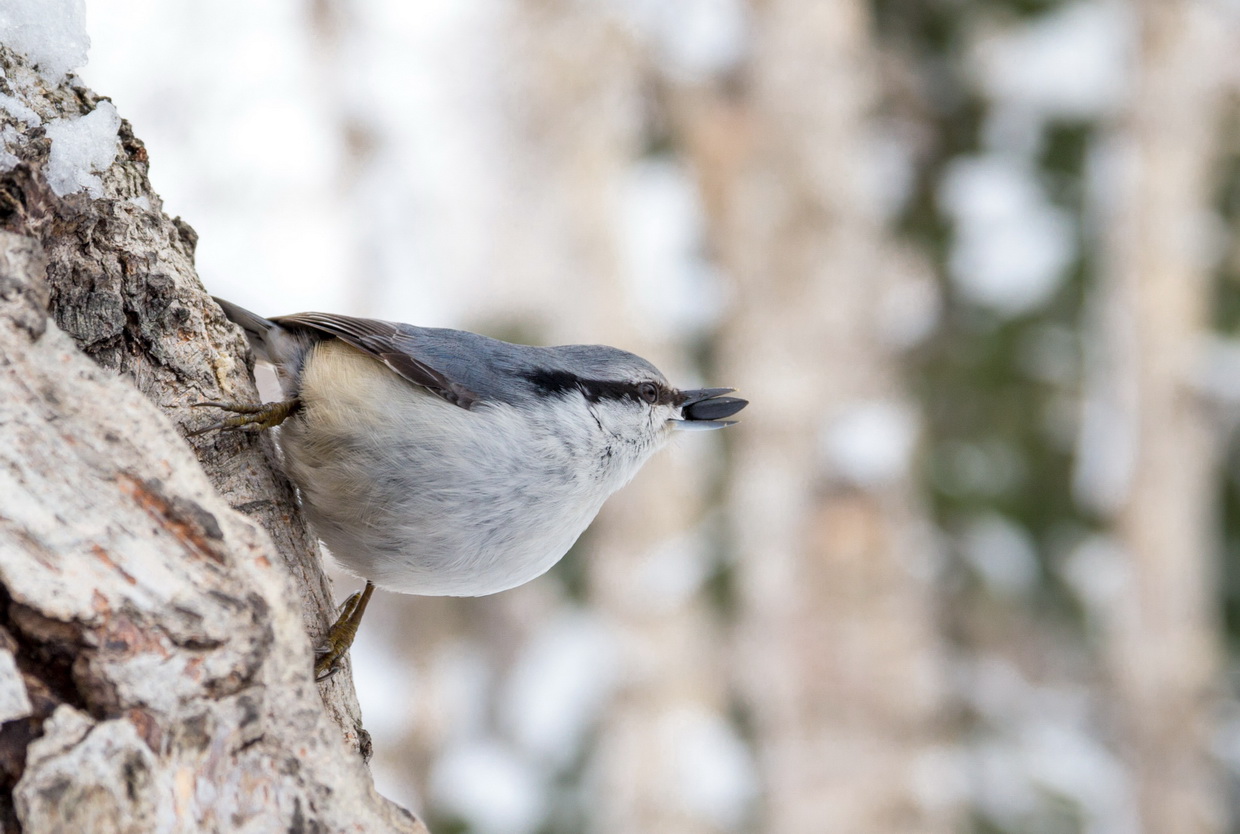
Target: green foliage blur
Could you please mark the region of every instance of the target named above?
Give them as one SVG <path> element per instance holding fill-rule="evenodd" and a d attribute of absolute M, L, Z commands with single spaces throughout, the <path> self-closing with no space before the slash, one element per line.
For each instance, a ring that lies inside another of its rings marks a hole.
<path fill-rule="evenodd" d="M 908 383 L 925 408 L 927 431 L 920 477 L 934 517 L 946 536 L 942 615 L 956 655 L 976 657 L 992 650 L 1038 657 L 1021 668 L 1057 669 L 1063 677 L 1087 681 L 1102 674 L 1097 629 L 1086 604 L 1065 580 L 1063 566 L 1070 550 L 1101 529 L 1101 521 L 1073 493 L 1078 421 L 1093 326 L 1089 306 L 1100 285 L 1099 242 L 1091 236 L 1085 184 L 1091 153 L 1106 139 L 1106 118 L 1045 121 L 1036 140 L 1038 177 L 1053 203 L 1072 217 L 1077 239 L 1077 256 L 1052 299 L 1029 314 L 1001 317 L 965 299 L 946 276 L 955 230 L 939 202 L 944 173 L 953 161 L 983 152 L 985 122 L 992 105 L 965 62 L 971 34 L 984 25 L 1032 23 L 1071 4 L 1065 0 L 871 0 L 880 46 L 916 82 L 912 88 L 883 79 L 883 118 L 914 121 L 929 134 L 916 161 L 912 190 L 896 221 L 898 233 L 931 259 L 944 302 L 940 328 L 908 357 Z M 971 518 L 993 512 L 1024 529 L 1034 545 L 1038 569 L 1034 582 L 1020 595 L 998 598 L 961 552 L 958 533 Z M 1219 263 L 1212 312 L 1218 335 L 1233 338 L 1240 334 L 1240 251 L 1234 231 L 1240 209 L 1240 115 L 1231 100 L 1220 133 L 1228 142 L 1217 178 L 1216 208 L 1228 243 Z M 1240 648 L 1240 444 L 1229 436 L 1219 471 L 1220 554 L 1217 600 L 1228 646 L 1230 679 L 1236 681 L 1235 658 Z M 1088 827 L 1051 797 L 1039 816 L 1015 829 L 974 808 L 973 832 L 1084 831 Z M 997 730 L 964 706 L 957 717 L 961 738 L 978 737 Z M 1036 357 L 1053 350 L 1061 373 L 1047 374 Z M 1240 788 L 1232 774 L 1228 792 L 1234 802 Z"/>

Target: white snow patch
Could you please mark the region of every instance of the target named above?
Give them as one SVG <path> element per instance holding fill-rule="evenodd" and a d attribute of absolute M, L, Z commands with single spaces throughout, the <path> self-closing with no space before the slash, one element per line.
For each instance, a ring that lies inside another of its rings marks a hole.
<path fill-rule="evenodd" d="M 968 785 L 966 775 L 967 759 L 960 748 L 952 746 L 937 746 L 926 749 L 915 756 L 912 765 L 911 788 L 920 805 L 928 809 L 947 809 L 958 807 L 968 795 Z"/>
<path fill-rule="evenodd" d="M 949 264 L 951 278 L 969 299 L 1002 315 L 1013 316 L 1031 312 L 1047 302 L 1058 289 L 1077 251 L 1072 217 L 1049 202 L 1037 180 L 1031 163 L 1023 159 L 996 155 L 956 159 L 948 168 L 939 187 L 939 201 L 956 226 Z"/>
<path fill-rule="evenodd" d="M 961 694 L 983 717 L 988 727 L 983 727 L 978 741 L 968 740 L 965 751 L 971 770 L 972 803 L 981 813 L 1001 823 L 1004 828 L 1028 828 L 1030 822 L 1066 800 L 1079 809 L 1083 832 L 1090 834 L 1126 834 L 1137 829 L 1131 818 L 1131 789 L 1122 765 L 1090 732 L 1097 706 L 1094 695 L 1079 686 L 1033 686 L 1008 659 L 991 654 L 959 667 Z"/>
<path fill-rule="evenodd" d="M 892 267 L 896 280 L 884 290 L 879 300 L 879 324 L 881 336 L 885 344 L 900 350 L 908 350 L 921 344 L 933 334 L 941 321 L 943 309 L 942 295 L 937 282 L 925 263 L 911 256 L 897 258 Z"/>
<path fill-rule="evenodd" d="M 567 764 L 578 751 L 588 730 L 599 717 L 616 680 L 618 672 L 617 652 L 613 636 L 596 617 L 575 611 L 562 614 L 533 635 L 516 659 L 502 702 L 507 725 L 524 749 L 557 767 Z"/>
<path fill-rule="evenodd" d="M 979 37 L 969 63 L 972 74 L 992 99 L 1024 111 L 1037 120 L 1047 118 L 1092 119 L 1115 111 L 1126 103 L 1131 77 L 1129 70 L 1136 40 L 1134 15 L 1128 4 L 1111 0 L 1090 0 L 1068 4 L 1031 22 L 1005 31 L 987 31 Z"/>
<path fill-rule="evenodd" d="M 1135 466 L 1138 433 L 1137 414 L 1131 403 L 1133 380 L 1114 372 L 1108 377 L 1102 376 L 1103 369 L 1090 368 L 1081 408 L 1076 463 L 1073 473 L 1073 495 L 1080 504 L 1095 511 L 1112 512 L 1121 506 L 1129 492 Z"/>
<path fill-rule="evenodd" d="M 626 259 L 636 302 L 640 307 L 640 321 L 652 321 L 651 333 L 684 333 L 705 328 L 718 319 L 723 307 L 721 284 L 715 271 L 703 256 L 704 221 L 697 188 L 688 169 L 679 162 L 663 159 L 638 162 L 630 168 L 622 211 Z"/>
<path fill-rule="evenodd" d="M 963 699 L 988 722 L 1000 727 L 1007 726 L 1029 710 L 1033 690 L 1019 669 L 1008 658 L 995 654 L 984 654 L 977 658 L 959 663 L 954 668 L 958 688 Z"/>
<path fill-rule="evenodd" d="M 749 24 L 745 5 L 738 0 L 681 0 L 669 3 L 662 0 L 622 0 L 618 6 L 652 42 L 663 69 L 680 81 L 700 81 L 729 70 L 743 58 L 749 38 Z"/>
<path fill-rule="evenodd" d="M 16 145 L 21 140 L 15 128 L 10 125 L 3 128 L 0 132 L 0 171 L 6 171 L 10 170 L 17 165 L 20 160 L 16 155 L 6 149 Z"/>
<path fill-rule="evenodd" d="M 52 143 L 46 168 L 47 181 L 58 196 L 85 190 L 95 199 L 103 196 L 102 180 L 94 173 L 104 171 L 113 163 L 119 148 L 117 134 L 121 121 L 114 106 L 110 102 L 101 101 L 92 113 L 77 118 L 55 119 L 47 123 L 46 132 Z"/>
<path fill-rule="evenodd" d="M 671 711 L 661 719 L 658 732 L 662 749 L 672 752 L 673 771 L 671 781 L 686 811 L 722 830 L 735 829 L 737 820 L 744 818 L 749 805 L 757 793 L 758 784 L 754 764 L 749 750 L 730 725 L 718 714 L 701 709 L 687 707 Z"/>
<path fill-rule="evenodd" d="M 409 733 L 414 723 L 414 702 L 409 693 L 419 691 L 424 682 L 419 680 L 407 658 L 388 640 L 360 641 L 351 652 L 352 673 L 369 730 L 378 738 L 401 739 Z"/>
<path fill-rule="evenodd" d="M 1032 782 L 1045 790 L 1074 801 L 1082 810 L 1087 819 L 1086 832 L 1126 832 L 1139 830 L 1132 809 L 1132 798 L 1125 772 L 1119 761 L 1097 741 L 1081 730 L 1061 720 L 1031 720 L 1020 733 L 1021 763 Z"/>
<path fill-rule="evenodd" d="M 1087 538 L 1074 547 L 1060 567 L 1059 572 L 1078 597 L 1097 612 L 1108 613 L 1131 587 L 1131 577 L 1128 560 L 1120 542 L 1108 536 L 1095 535 Z"/>
<path fill-rule="evenodd" d="M 450 732 L 454 738 L 465 739 L 477 737 L 485 733 L 491 719 L 490 693 L 494 690 L 496 673 L 487 655 L 473 642 L 465 639 L 456 639 L 444 643 L 436 648 L 421 678 L 426 697 L 419 698 L 419 712 L 414 716 L 419 729 L 433 733 Z"/>
<path fill-rule="evenodd" d="M 1028 822 L 1067 800 L 1078 808 L 1085 834 L 1124 834 L 1137 830 L 1129 810 L 1132 806 L 1131 787 L 1123 767 L 1091 731 L 1097 709 L 1096 694 L 1078 686 L 1033 686 L 1012 663 L 1002 657 L 988 656 L 967 665 L 962 693 L 982 714 L 990 728 L 983 730 L 982 741 L 970 743 L 967 752 L 974 771 L 973 802 L 983 813 L 1005 823 L 1004 827 L 1028 828 Z"/>
<path fill-rule="evenodd" d="M 868 165 L 861 166 L 861 171 L 871 176 L 871 192 L 876 196 L 882 218 L 893 221 L 907 203 L 916 183 L 918 148 L 922 141 L 917 134 L 917 129 L 899 120 L 892 119 L 879 123 L 871 135 L 866 147 Z"/>
<path fill-rule="evenodd" d="M 87 62 L 90 40 L 86 33 L 85 0 L 4 0 L 0 5 L 0 42 L 26 57 L 45 79 L 53 84 L 59 83 L 66 73 L 84 66 Z"/>
<path fill-rule="evenodd" d="M 1198 364 L 1194 381 L 1198 390 L 1214 402 L 1223 403 L 1233 407 L 1240 404 L 1240 340 L 1219 335 L 1209 335 L 1201 338 L 1199 348 L 1201 359 Z"/>
<path fill-rule="evenodd" d="M 1219 708 L 1219 720 L 1211 741 L 1211 748 L 1214 754 L 1227 768 L 1234 775 L 1240 775 L 1240 702 L 1228 699 Z"/>
<path fill-rule="evenodd" d="M 969 522 L 961 537 L 961 551 L 988 586 L 999 593 L 1014 596 L 1026 591 L 1037 581 L 1038 567 L 1036 547 L 1030 534 L 1020 525 L 996 513 L 990 513 L 978 517 Z"/>
<path fill-rule="evenodd" d="M 35 111 L 18 99 L 9 95 L 0 94 L 0 109 L 31 127 L 37 126 L 42 122 Z"/>
<path fill-rule="evenodd" d="M 458 816 L 469 824 L 470 830 L 485 834 L 527 834 L 536 830 L 545 815 L 544 802 L 547 787 L 536 775 L 537 771 L 508 748 L 495 741 L 476 741 L 448 749 L 436 763 L 430 775 L 430 793 L 444 809 Z"/>
<path fill-rule="evenodd" d="M 863 488 L 876 488 L 895 482 L 907 473 L 918 436 L 919 428 L 917 416 L 911 409 L 897 402 L 881 401 L 857 402 L 831 419 L 823 431 L 820 443 L 821 454 L 832 475 Z"/>
<path fill-rule="evenodd" d="M 667 540 L 652 548 L 636 569 L 634 587 L 637 598 L 634 603 L 650 614 L 666 614 L 683 605 L 698 592 L 710 574 L 711 562 L 700 536 L 691 531 Z"/>
<path fill-rule="evenodd" d="M 1029 813 L 1036 807 L 1038 798 L 1035 789 L 1010 745 L 994 739 L 988 739 L 976 745 L 970 750 L 974 793 L 973 803 L 982 814 L 1012 827 L 1024 815 Z"/>

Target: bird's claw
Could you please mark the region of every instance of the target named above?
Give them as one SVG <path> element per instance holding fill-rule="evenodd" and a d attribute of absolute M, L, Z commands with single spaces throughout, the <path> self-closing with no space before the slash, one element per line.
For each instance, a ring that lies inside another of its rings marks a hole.
<path fill-rule="evenodd" d="M 212 401 L 194 403 L 191 407 L 213 407 L 235 414 L 229 417 L 200 429 L 189 432 L 189 436 L 197 436 L 215 430 L 235 430 L 247 432 L 256 432 L 271 428 L 283 422 L 301 406 L 300 399 L 294 398 L 286 401 L 257 404 L 247 404 Z"/>
<path fill-rule="evenodd" d="M 328 631 L 325 645 L 315 651 L 315 680 L 322 683 L 339 671 L 340 663 L 348 652 L 356 636 L 363 615 L 375 588 L 374 584 L 368 581 L 363 591 L 352 594 L 342 604 L 338 618 Z"/>

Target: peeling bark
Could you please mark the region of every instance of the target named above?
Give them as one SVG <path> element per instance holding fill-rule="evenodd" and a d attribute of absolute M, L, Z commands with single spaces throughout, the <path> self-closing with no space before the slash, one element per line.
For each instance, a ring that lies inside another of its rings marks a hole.
<path fill-rule="evenodd" d="M 0 818 L 5 829 L 30 831 L 291 830 L 426 831 L 414 817 L 375 794 L 363 760 L 370 748 L 346 672 L 319 689 L 311 678 L 311 639 L 319 639 L 333 611 L 314 539 L 305 527 L 288 484 L 271 466 L 276 451 L 269 438 L 216 433 L 186 442 L 183 434 L 211 419 L 191 405 L 209 399 L 257 400 L 243 339 L 204 292 L 193 270 L 194 233 L 186 223 L 166 217 L 148 183 L 146 150 L 123 122 L 117 159 L 101 174 L 103 197 L 54 194 L 44 174 L 51 145 L 43 124 L 92 112 L 101 100 L 72 78 L 52 89 L 8 50 L 0 48 L 0 90 L 37 114 L 33 120 L 0 109 L 4 146 L 19 162 L 0 174 L 0 723 Z"/>

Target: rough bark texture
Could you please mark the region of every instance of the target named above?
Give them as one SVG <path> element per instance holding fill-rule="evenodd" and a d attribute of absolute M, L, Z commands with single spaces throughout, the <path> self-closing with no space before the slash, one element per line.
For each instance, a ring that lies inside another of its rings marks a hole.
<path fill-rule="evenodd" d="M 749 697 L 766 796 L 763 830 L 777 834 L 821 832 L 947 832 L 956 829 L 950 787 L 950 759 L 942 754 L 944 655 L 932 616 L 931 539 L 913 493 L 909 460 L 878 477 L 857 479 L 821 450 L 820 439 L 856 409 L 874 408 L 916 423 L 881 335 L 879 311 L 886 273 L 879 219 L 866 168 L 873 59 L 864 3 L 779 0 L 754 7 L 754 44 L 747 67 L 728 83 L 676 91 L 677 123 L 700 174 L 718 257 L 738 283 L 721 376 L 752 400 L 742 431 L 729 438 L 735 449 L 731 496 L 743 610 L 738 664 Z"/>
<path fill-rule="evenodd" d="M 1110 287 L 1104 304 L 1111 361 L 1098 382 L 1122 394 L 1114 404 L 1112 433 L 1128 441 L 1119 466 L 1125 476 L 1115 495 L 1114 530 L 1127 557 L 1125 593 L 1118 596 L 1108 644 L 1125 757 L 1132 771 L 1141 831 L 1151 834 L 1204 834 L 1226 830 L 1221 787 L 1210 750 L 1221 650 L 1212 592 L 1214 554 L 1218 552 L 1214 499 L 1217 453 L 1208 415 L 1193 384 L 1209 319 L 1210 274 L 1201 250 L 1204 231 L 1196 223 L 1206 217 L 1211 197 L 1211 162 L 1218 158 L 1217 129 L 1224 59 L 1223 21 L 1192 0 L 1152 0 L 1139 4 L 1143 26 L 1134 104 L 1121 129 L 1121 156 L 1115 213 L 1110 219 Z"/>
<path fill-rule="evenodd" d="M 146 151 L 124 122 L 117 159 L 101 175 L 104 196 L 55 195 L 43 175 L 50 148 L 43 124 L 92 112 L 100 100 L 71 77 L 54 88 L 2 47 L 0 90 L 34 112 L 35 120 L 0 111 L 6 149 L 21 161 L 0 175 L 0 646 L 0 741 L 1 812 L 6 827 L 29 831 L 270 830 L 425 831 L 411 815 L 375 795 L 363 759 L 369 748 L 347 672 L 320 688 L 312 682 L 309 630 L 316 641 L 333 612 L 317 549 L 296 508 L 290 488 L 270 466 L 275 450 L 269 438 L 212 433 L 188 445 L 181 434 L 212 419 L 190 404 L 209 399 L 256 400 L 242 338 L 204 293 L 193 270 L 194 233 L 183 221 L 166 218 L 146 179 Z"/>

